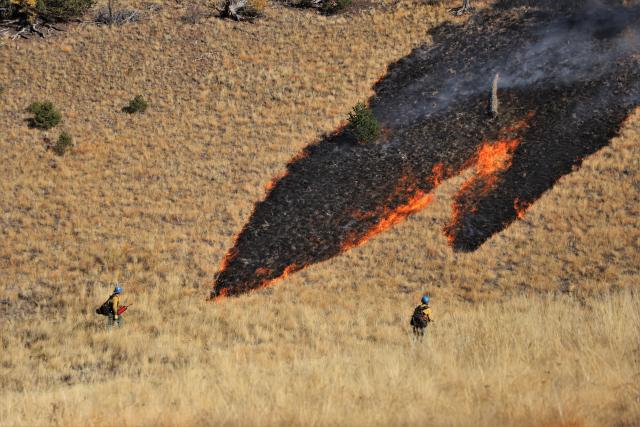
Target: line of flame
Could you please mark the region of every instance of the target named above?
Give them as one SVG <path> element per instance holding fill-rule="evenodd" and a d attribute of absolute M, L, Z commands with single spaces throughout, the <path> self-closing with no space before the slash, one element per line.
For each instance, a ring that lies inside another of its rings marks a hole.
<path fill-rule="evenodd" d="M 415 194 L 409 199 L 407 203 L 397 207 L 389 211 L 370 229 L 362 236 L 351 234 L 346 237 L 345 241 L 341 247 L 342 252 L 357 246 L 362 245 L 374 236 L 386 230 L 405 219 L 409 216 L 418 212 L 426 207 L 433 199 L 432 193 L 424 193 L 423 191 L 417 190 Z"/>
<path fill-rule="evenodd" d="M 452 219 L 445 228 L 445 233 L 451 245 L 456 239 L 455 232 L 456 228 L 465 213 L 457 200 L 461 199 L 463 195 L 472 191 L 477 194 L 486 194 L 496 185 L 501 173 L 511 168 L 514 152 L 522 142 L 522 138 L 512 136 L 529 127 L 530 120 L 534 117 L 535 112 L 529 112 L 527 116 L 500 130 L 498 140 L 493 142 L 486 141 L 479 147 L 476 158 L 475 174 L 462 185 L 456 194 L 452 208 Z M 473 213 L 477 212 L 477 206 L 467 208 L 469 212 Z M 519 218 L 521 213 L 517 208 L 516 212 Z"/>

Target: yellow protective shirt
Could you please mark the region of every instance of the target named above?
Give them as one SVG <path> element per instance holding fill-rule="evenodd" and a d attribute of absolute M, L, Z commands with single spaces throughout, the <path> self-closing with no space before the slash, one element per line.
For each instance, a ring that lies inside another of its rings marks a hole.
<path fill-rule="evenodd" d="M 432 321 L 432 313 L 428 305 L 422 304 L 421 303 L 420 308 L 425 317 L 429 322 Z"/>
<path fill-rule="evenodd" d="M 113 294 L 110 298 L 110 304 L 114 314 L 114 318 L 118 319 L 118 317 L 117 313 L 120 306 L 120 299 L 119 295 L 115 294 Z"/>

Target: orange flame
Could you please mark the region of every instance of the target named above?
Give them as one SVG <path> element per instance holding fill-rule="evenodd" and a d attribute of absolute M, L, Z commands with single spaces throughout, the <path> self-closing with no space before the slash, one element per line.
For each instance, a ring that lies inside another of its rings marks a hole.
<path fill-rule="evenodd" d="M 369 230 L 364 235 L 359 236 L 352 234 L 347 236 L 346 240 L 340 248 L 344 251 L 363 244 L 372 237 L 386 230 L 410 216 L 425 208 L 433 199 L 432 193 L 424 193 L 423 191 L 417 190 L 413 196 L 404 204 L 396 208 L 385 213 L 383 217 Z M 371 216 L 376 215 L 373 213 L 366 213 Z"/>
<path fill-rule="evenodd" d="M 223 288 L 219 290 L 218 295 L 210 299 L 212 300 L 210 301 L 217 302 L 223 299 L 228 295 L 229 291 L 229 289 L 227 288 Z"/>
<path fill-rule="evenodd" d="M 513 153 L 520 143 L 520 139 L 505 139 L 492 144 L 486 142 L 479 148 L 476 166 L 476 172 L 478 176 L 485 177 L 491 177 L 502 171 L 508 169 L 511 165 Z"/>
<path fill-rule="evenodd" d="M 341 247 L 341 251 L 345 251 L 363 244 L 376 235 L 381 233 L 410 216 L 420 211 L 430 204 L 434 199 L 433 193 L 417 189 L 415 184 L 407 185 L 408 177 L 404 177 L 400 182 L 395 193 L 388 198 L 392 199 L 403 194 L 411 194 L 406 203 L 400 205 L 393 208 L 381 207 L 373 211 L 364 212 L 360 211 L 356 211 L 352 213 L 353 219 L 364 219 L 381 218 L 365 234 L 361 235 L 357 232 L 352 232 L 346 235 L 344 242 Z M 452 169 L 445 167 L 443 162 L 439 162 L 432 167 L 432 181 L 434 190 L 449 175 L 453 174 Z"/>
<path fill-rule="evenodd" d="M 433 182 L 434 188 L 436 187 L 444 180 L 445 176 L 445 168 L 443 162 L 439 162 L 433 166 L 432 171 L 433 176 L 432 180 Z"/>
<path fill-rule="evenodd" d="M 265 186 L 265 193 L 269 193 L 281 179 L 285 176 L 286 176 L 286 172 L 282 172 L 272 178 L 272 180 L 268 182 Z"/>
<path fill-rule="evenodd" d="M 263 288 L 267 287 L 271 285 L 275 282 L 285 278 L 290 274 L 296 271 L 303 269 L 306 265 L 300 265 L 293 263 L 286 267 L 280 275 L 274 278 L 263 281 L 257 289 Z M 264 270 L 272 271 L 265 268 Z"/>
<path fill-rule="evenodd" d="M 521 137 L 516 135 L 521 131 L 529 127 L 530 120 L 534 117 L 535 113 L 531 111 L 526 117 L 500 130 L 498 140 L 494 142 L 483 141 L 483 144 L 479 147 L 476 159 L 476 168 L 474 176 L 463 184 L 457 194 L 456 199 L 467 193 L 472 192 L 479 195 L 487 193 L 494 187 L 502 173 L 511 167 L 514 153 L 522 141 Z M 445 229 L 449 242 L 453 243 L 455 239 L 454 229 L 464 214 L 463 209 L 471 213 L 477 212 L 477 206 L 472 205 L 464 207 L 454 202 L 451 222 Z M 523 216 L 527 206 L 519 203 L 516 198 L 514 208 L 517 203 L 516 211 L 519 218 Z"/>
<path fill-rule="evenodd" d="M 238 240 L 238 235 L 233 236 L 233 246 L 228 250 L 220 264 L 219 271 L 223 271 L 227 268 L 230 261 L 231 260 L 237 256 L 238 252 L 236 248 L 237 238 Z"/>
<path fill-rule="evenodd" d="M 282 273 L 278 276 L 274 278 L 270 279 L 266 279 L 260 283 L 259 287 L 252 289 L 251 292 L 267 287 L 271 285 L 275 282 L 285 278 L 290 274 L 296 271 L 303 269 L 306 265 L 299 265 L 295 263 L 292 263 L 284 269 Z M 220 301 L 228 296 L 229 292 L 229 288 L 222 288 L 218 290 L 218 295 L 210 299 L 214 302 Z M 269 274 L 273 271 L 269 269 L 263 267 L 256 269 L 256 274 L 260 275 L 264 275 Z"/>
<path fill-rule="evenodd" d="M 519 219 L 523 219 L 525 217 L 526 211 L 530 205 L 530 203 L 522 201 L 520 201 L 517 197 L 514 201 L 514 209 L 516 212 L 516 214 Z"/>

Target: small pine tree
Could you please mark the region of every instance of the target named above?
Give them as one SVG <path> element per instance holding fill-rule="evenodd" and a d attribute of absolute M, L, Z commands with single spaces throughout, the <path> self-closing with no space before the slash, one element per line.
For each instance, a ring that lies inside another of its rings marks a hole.
<path fill-rule="evenodd" d="M 130 114 L 139 113 L 144 113 L 147 109 L 149 104 L 142 95 L 137 95 L 131 100 L 127 106 L 123 107 L 122 111 Z"/>
<path fill-rule="evenodd" d="M 368 143 L 372 142 L 380 135 L 381 129 L 380 125 L 370 108 L 369 108 L 362 102 L 358 102 L 349 115 L 350 130 L 360 143 Z"/>
<path fill-rule="evenodd" d="M 62 156 L 73 146 L 72 136 L 67 132 L 63 131 L 60 135 L 56 143 L 53 147 L 53 150 L 57 155 Z"/>
<path fill-rule="evenodd" d="M 42 102 L 33 102 L 26 110 L 35 116 L 28 121 L 31 127 L 47 130 L 59 124 L 62 118 L 61 114 L 54 106 L 52 102 L 48 101 Z"/>

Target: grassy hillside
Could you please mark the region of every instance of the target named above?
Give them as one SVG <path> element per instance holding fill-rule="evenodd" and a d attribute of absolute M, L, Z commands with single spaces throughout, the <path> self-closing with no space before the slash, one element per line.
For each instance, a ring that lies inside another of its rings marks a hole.
<path fill-rule="evenodd" d="M 353 16 L 323 17 L 312 12 L 269 5 L 266 18 L 251 25 L 209 18 L 194 25 L 179 21 L 192 4 L 168 3 L 142 23 L 110 28 L 80 23 L 46 40 L 0 40 L 0 170 L 0 325 L 2 329 L 0 425 L 106 425 L 118 420 L 128 425 L 389 424 L 482 425 L 634 425 L 640 422 L 639 297 L 630 290 L 638 283 L 640 259 L 640 110 L 627 120 L 620 135 L 529 209 L 525 216 L 473 253 L 452 253 L 442 229 L 451 216 L 451 198 L 465 176 L 442 185 L 429 208 L 367 243 L 325 263 L 315 265 L 261 292 L 216 304 L 205 301 L 220 260 L 271 180 L 301 148 L 343 123 L 351 106 L 371 95 L 371 87 L 389 64 L 427 40 L 427 30 L 450 18 L 445 6 L 401 1 L 377 3 Z M 93 311 L 108 294 L 115 279 L 125 283 L 125 301 L 132 304 L 124 329 L 107 332 Z M 427 342 L 417 345 L 408 340 L 406 318 L 422 292 L 430 290 L 437 321 Z M 63 113 L 63 124 L 47 132 L 27 128 L 25 107 L 38 100 L 51 100 Z M 45 149 L 45 137 L 55 140 L 63 129 L 72 134 L 77 145 L 62 158 Z M 138 93 L 151 101 L 144 115 L 122 114 L 121 109 Z"/>

